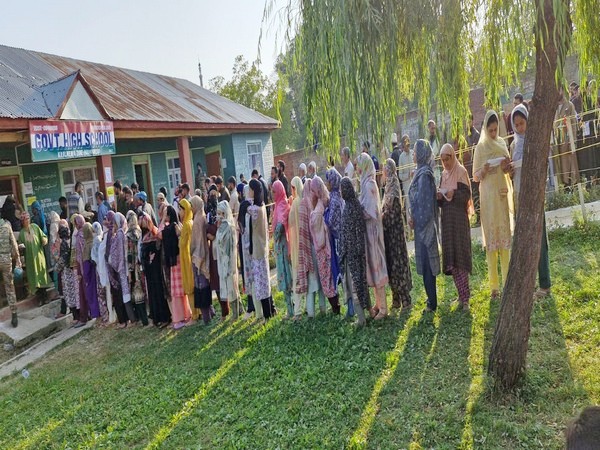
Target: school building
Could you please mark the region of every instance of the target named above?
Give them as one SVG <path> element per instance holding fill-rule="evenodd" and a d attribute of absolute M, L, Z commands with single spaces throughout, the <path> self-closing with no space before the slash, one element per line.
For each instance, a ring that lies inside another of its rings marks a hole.
<path fill-rule="evenodd" d="M 253 168 L 267 174 L 274 162 L 271 134 L 279 125 L 278 121 L 222 97 L 187 80 L 121 68 L 0 45 L 0 204 L 8 194 L 14 194 L 25 207 L 37 199 L 47 212 L 58 209 L 58 197 L 71 192 L 76 181 L 82 181 L 85 189 L 85 201 L 95 206 L 94 193 L 99 190 L 110 196 L 113 182 L 117 180 L 129 185 L 135 181 L 147 192 L 151 202 L 163 185 L 171 194 L 179 183 L 188 182 L 193 189 L 196 164 L 201 163 L 207 175 L 237 176 L 242 172 L 248 179 Z"/>

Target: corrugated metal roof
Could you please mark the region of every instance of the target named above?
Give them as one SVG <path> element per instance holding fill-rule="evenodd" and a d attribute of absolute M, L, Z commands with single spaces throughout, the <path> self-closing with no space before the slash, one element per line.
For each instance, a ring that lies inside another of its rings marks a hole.
<path fill-rule="evenodd" d="M 183 122 L 194 123 L 240 125 L 256 124 L 277 127 L 278 121 L 229 100 L 186 80 L 95 63 L 0 45 L 0 117 L 17 118 L 51 118 L 56 111 L 55 106 L 63 101 L 59 97 L 71 76 L 79 70 L 111 119 L 131 121 Z"/>

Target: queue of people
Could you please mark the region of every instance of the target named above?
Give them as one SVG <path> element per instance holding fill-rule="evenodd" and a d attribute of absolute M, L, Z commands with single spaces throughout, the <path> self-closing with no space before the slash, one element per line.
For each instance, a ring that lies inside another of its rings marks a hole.
<path fill-rule="evenodd" d="M 365 325 L 367 316 L 380 321 L 389 314 L 385 288 L 389 285 L 392 295 L 391 309 L 410 310 L 413 284 L 406 242 L 406 224 L 414 231 L 416 272 L 422 277 L 426 295 L 426 312 L 434 312 L 438 305 L 436 277 L 441 273 L 453 278 L 461 308 L 468 311 L 470 296 L 469 278 L 472 271 L 470 224 L 474 210 L 471 175 L 459 160 L 451 144 L 439 145 L 432 132 L 428 139 L 418 139 L 411 150 L 408 137 L 404 136 L 377 173 L 378 160 L 370 154 L 368 141 L 354 161 L 347 146 L 341 152 L 345 177 L 332 166 L 320 178 L 315 161 L 301 167 L 305 172 L 287 181 L 283 160 L 273 169 L 268 183 L 255 169 L 249 182 L 228 178 L 226 187 L 221 177 L 206 177 L 199 165 L 193 195 L 187 182 L 179 186 L 170 202 L 165 188 L 157 194 L 156 213 L 144 191 L 114 182 L 115 200 L 110 204 L 97 192 L 98 214 L 88 214 L 81 200 L 81 183 L 76 183 L 74 192 L 61 200 L 61 215 L 53 211 L 46 217 L 37 201 L 31 205 L 31 215 L 24 210 L 17 224 L 13 219 L 14 200 L 8 201 L 0 223 L 1 273 L 10 292 L 12 267 L 21 267 L 17 243 L 24 245 L 27 279 L 31 294 L 54 281 L 62 297 L 60 316 L 72 312 L 76 328 L 95 317 L 99 326 L 106 326 L 116 320 L 120 329 L 138 324 L 179 329 L 202 320 L 206 325 L 217 315 L 212 298 L 217 297 L 221 319 L 244 317 L 264 321 L 276 314 L 271 285 L 270 255 L 274 255 L 278 290 L 284 294 L 285 318 L 296 321 L 322 313 L 340 314 L 345 303 L 348 317 L 358 316 L 357 325 Z M 517 104 L 510 117 L 515 136 L 510 150 L 498 131 L 501 119 L 493 110 L 487 112 L 472 160 L 473 182 L 478 184 L 481 223 L 492 299 L 500 297 L 499 259 L 503 284 L 506 279 L 521 177 L 520 168 L 528 116 L 527 107 Z M 550 292 L 547 237 L 544 230 L 540 263 L 540 297 Z M 401 166 L 410 154 L 414 167 L 407 174 Z M 17 325 L 14 287 L 8 298 Z M 20 230 L 17 240 L 13 232 L 15 224 Z M 435 156 L 439 153 L 439 174 Z"/>

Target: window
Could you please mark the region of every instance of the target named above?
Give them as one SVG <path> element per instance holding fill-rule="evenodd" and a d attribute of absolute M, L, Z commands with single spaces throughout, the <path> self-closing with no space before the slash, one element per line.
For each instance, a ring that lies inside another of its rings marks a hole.
<path fill-rule="evenodd" d="M 83 197 L 84 203 L 89 203 L 95 211 L 97 207 L 96 205 L 95 194 L 99 189 L 99 184 L 97 180 L 97 167 L 87 167 L 83 168 L 66 169 L 62 171 L 65 195 L 72 193 L 76 182 L 80 182 L 83 184 L 84 192 Z"/>
<path fill-rule="evenodd" d="M 178 157 L 174 158 L 167 158 L 167 168 L 169 184 L 169 187 L 172 193 L 174 192 L 177 187 L 181 184 L 181 175 L 180 162 Z"/>
<path fill-rule="evenodd" d="M 248 162 L 249 172 L 256 169 L 262 174 L 263 170 L 262 147 L 262 141 L 247 141 Z"/>

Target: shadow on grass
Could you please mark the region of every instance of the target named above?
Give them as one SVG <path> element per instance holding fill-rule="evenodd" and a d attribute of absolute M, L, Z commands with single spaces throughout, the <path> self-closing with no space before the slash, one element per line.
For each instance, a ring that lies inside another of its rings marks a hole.
<path fill-rule="evenodd" d="M 11 446 L 20 445 L 24 448 L 61 447 L 60 442 L 76 443 L 86 447 L 102 444 L 109 447 L 136 443 L 152 437 L 152 433 L 171 418 L 204 380 L 210 380 L 224 363 L 257 331 L 258 327 L 239 321 L 235 323 L 218 324 L 220 333 L 215 336 L 210 335 L 211 328 L 192 327 L 181 331 L 169 344 L 158 345 L 156 341 L 169 332 L 152 329 L 135 329 L 123 331 L 92 330 L 43 362 L 30 369 L 31 377 L 25 380 L 15 376 L 10 383 L 0 385 L 0 395 L 3 414 L 0 420 L 0 428 L 7 430 L 0 438 L 0 447 L 10 442 Z M 20 422 L 18 427 L 3 426 L 2 421 L 12 417 L 23 416 L 22 407 L 27 404 L 43 404 L 45 408 L 32 408 Z M 78 405 L 77 412 L 65 417 L 62 411 L 69 405 Z M 43 433 L 34 446 L 28 444 L 33 436 Z M 52 425 L 52 435 L 45 432 Z M 220 345 L 214 345 L 216 339 L 220 340 Z"/>
<path fill-rule="evenodd" d="M 438 316 L 424 315 L 411 330 L 396 370 L 381 395 L 381 405 L 368 442 L 363 442 L 370 448 L 407 448 L 416 445 L 426 448 L 455 448 L 459 445 L 466 400 L 471 380 L 469 358 L 472 322 L 471 316 L 459 310 L 452 310 L 448 304 L 442 304 L 438 309 Z"/>
<path fill-rule="evenodd" d="M 379 323 L 372 322 L 365 330 L 355 330 L 345 324 L 346 320 L 338 316 L 328 315 L 299 323 L 279 322 L 252 348 L 252 357 L 245 358 L 215 386 L 211 395 L 206 397 L 190 415 L 187 420 L 180 423 L 166 443 L 173 449 L 189 445 L 190 438 L 202 448 L 341 448 L 354 430 L 363 411 L 369 407 L 371 392 L 393 357 L 395 338 L 405 333 L 411 320 L 407 315 L 397 320 L 390 319 Z"/>
<path fill-rule="evenodd" d="M 527 372 L 522 384 L 514 393 L 506 395 L 490 392 L 488 379 L 486 388 L 476 400 L 472 410 L 472 440 L 464 447 L 501 448 L 535 447 L 540 448 L 560 448 L 564 447 L 563 431 L 567 423 L 581 407 L 589 403 L 589 398 L 584 388 L 574 380 L 562 326 L 554 297 L 552 296 L 535 303 L 532 315 L 527 364 Z M 484 370 L 487 370 L 489 352 L 499 305 L 493 305 L 486 336 Z"/>

